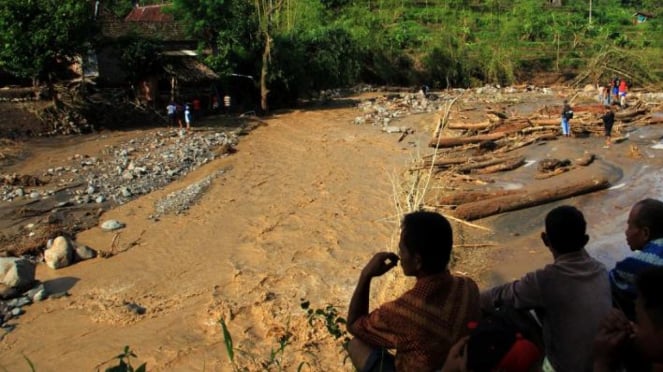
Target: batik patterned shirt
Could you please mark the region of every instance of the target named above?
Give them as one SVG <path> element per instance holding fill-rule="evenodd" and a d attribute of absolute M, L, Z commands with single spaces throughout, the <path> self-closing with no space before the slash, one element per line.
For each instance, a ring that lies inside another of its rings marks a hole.
<path fill-rule="evenodd" d="M 480 316 L 479 291 L 475 282 L 471 278 L 454 276 L 447 272 L 419 278 L 413 288 L 394 301 L 385 303 L 367 315 L 360 318 L 350 325 L 351 333 L 363 341 L 374 346 L 396 349 L 395 364 L 397 371 L 431 371 L 441 368 L 452 345 L 469 332 L 467 326 L 468 322 L 478 320 Z"/>

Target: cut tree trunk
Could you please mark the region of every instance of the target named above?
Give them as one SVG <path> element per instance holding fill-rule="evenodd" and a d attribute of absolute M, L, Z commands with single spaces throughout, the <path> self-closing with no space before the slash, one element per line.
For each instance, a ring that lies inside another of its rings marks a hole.
<path fill-rule="evenodd" d="M 468 173 L 475 170 L 503 164 L 508 163 L 510 164 L 516 160 L 522 159 L 524 161 L 523 157 L 517 156 L 519 157 L 511 157 L 493 158 L 493 159 L 477 163 L 462 165 L 455 169 L 459 173 Z"/>
<path fill-rule="evenodd" d="M 483 191 L 479 191 L 457 192 L 453 194 L 439 198 L 437 201 L 438 206 L 449 205 L 459 205 L 503 196 L 519 194 L 523 194 L 525 190 L 520 189 L 518 190 L 505 190 Z"/>
<path fill-rule="evenodd" d="M 560 187 L 542 188 L 529 191 L 523 194 L 511 195 L 464 204 L 457 207 L 453 213 L 455 217 L 470 221 L 506 212 L 532 207 L 582 194 L 588 193 L 607 188 L 610 184 L 606 176 L 602 175 L 596 177 L 576 179 L 569 177 L 570 182 Z"/>
<path fill-rule="evenodd" d="M 494 173 L 516 169 L 525 163 L 525 157 L 520 157 L 506 160 L 502 163 L 480 169 L 479 169 L 474 173 L 481 174 L 487 174 Z"/>
<path fill-rule="evenodd" d="M 506 136 L 507 133 L 503 132 L 498 133 L 493 133 L 481 135 L 472 136 L 464 137 L 446 137 L 434 138 L 429 142 L 429 146 L 432 147 L 442 148 L 460 146 L 468 144 L 477 143 L 496 140 Z"/>
<path fill-rule="evenodd" d="M 463 164 L 471 162 L 483 162 L 489 160 L 494 159 L 495 156 L 485 155 L 483 156 L 472 156 L 449 158 L 439 158 L 435 160 L 434 165 L 438 167 L 447 167 L 453 165 Z M 425 160 L 423 166 L 426 167 L 431 166 L 431 160 Z"/>
<path fill-rule="evenodd" d="M 476 131 L 480 130 L 487 129 L 495 125 L 495 124 L 488 121 L 477 123 L 451 123 L 447 124 L 447 129 L 460 130 L 465 130 Z"/>

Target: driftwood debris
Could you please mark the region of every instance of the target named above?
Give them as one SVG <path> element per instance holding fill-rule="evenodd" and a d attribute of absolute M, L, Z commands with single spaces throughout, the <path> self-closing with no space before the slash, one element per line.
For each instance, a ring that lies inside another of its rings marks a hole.
<path fill-rule="evenodd" d="M 525 157 L 522 156 L 518 157 L 507 159 L 500 163 L 477 170 L 473 173 L 482 174 L 487 174 L 501 172 L 515 169 L 519 167 L 525 163 Z"/>
<path fill-rule="evenodd" d="M 470 221 L 506 212 L 532 207 L 554 201 L 592 192 L 606 188 L 610 185 L 606 175 L 587 178 L 573 178 L 569 177 L 569 182 L 561 186 L 552 186 L 530 190 L 525 193 L 521 194 L 503 196 L 460 205 L 453 211 L 453 215 L 458 218 Z"/>
<path fill-rule="evenodd" d="M 493 133 L 473 136 L 447 137 L 434 138 L 429 142 L 429 146 L 439 148 L 452 147 L 465 145 L 467 144 L 478 143 L 486 141 L 496 140 L 506 136 L 506 133 L 502 132 L 498 133 Z"/>
<path fill-rule="evenodd" d="M 495 124 L 489 121 L 477 123 L 448 123 L 447 126 L 448 129 L 459 130 L 475 131 L 484 130 L 493 127 Z"/>
<path fill-rule="evenodd" d="M 515 161 L 520 160 L 524 161 L 524 157 L 497 157 L 499 158 L 494 158 L 485 161 L 474 163 L 465 164 L 461 165 L 455 169 L 459 173 L 468 173 L 472 172 L 477 173 L 475 170 L 503 164 L 510 164 Z M 492 173 L 491 171 L 487 173 Z"/>
<path fill-rule="evenodd" d="M 499 189 L 501 190 L 483 191 L 475 191 L 459 192 L 438 198 L 437 201 L 438 206 L 453 205 L 457 205 L 469 203 L 492 198 L 510 195 L 523 194 L 524 190 L 520 189 L 512 190 L 507 190 Z"/>

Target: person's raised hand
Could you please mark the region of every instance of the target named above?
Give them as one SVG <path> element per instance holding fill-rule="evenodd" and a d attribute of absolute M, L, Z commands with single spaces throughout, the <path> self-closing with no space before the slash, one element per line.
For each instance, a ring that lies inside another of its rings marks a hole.
<path fill-rule="evenodd" d="M 397 265 L 399 258 L 395 253 L 387 252 L 380 252 L 375 254 L 372 258 L 366 265 L 362 271 L 362 275 L 369 277 L 374 277 L 382 275 Z"/>

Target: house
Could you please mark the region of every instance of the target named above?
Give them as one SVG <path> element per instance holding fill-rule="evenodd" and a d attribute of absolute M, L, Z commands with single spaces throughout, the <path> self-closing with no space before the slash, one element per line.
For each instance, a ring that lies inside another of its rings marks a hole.
<path fill-rule="evenodd" d="M 161 105 L 173 99 L 180 100 L 188 100 L 195 96 L 210 97 L 210 85 L 220 78 L 216 73 L 199 61 L 197 50 L 197 41 L 188 38 L 181 25 L 175 21 L 172 15 L 163 11 L 167 5 L 135 6 L 125 18 L 119 18 L 102 6 L 95 8 L 95 14 L 100 26 L 102 36 L 106 41 L 97 52 L 98 79 L 104 86 L 126 86 L 128 74 L 120 68 L 117 46 L 119 40 L 129 37 L 139 37 L 158 42 L 161 50 L 160 61 L 160 68 L 149 76 L 143 76 L 134 88 L 139 100 L 149 105 Z"/>
<path fill-rule="evenodd" d="M 638 24 L 646 22 L 649 19 L 654 18 L 654 15 L 650 13 L 642 12 L 639 11 L 634 14 L 633 13 L 634 20 L 634 24 Z"/>

